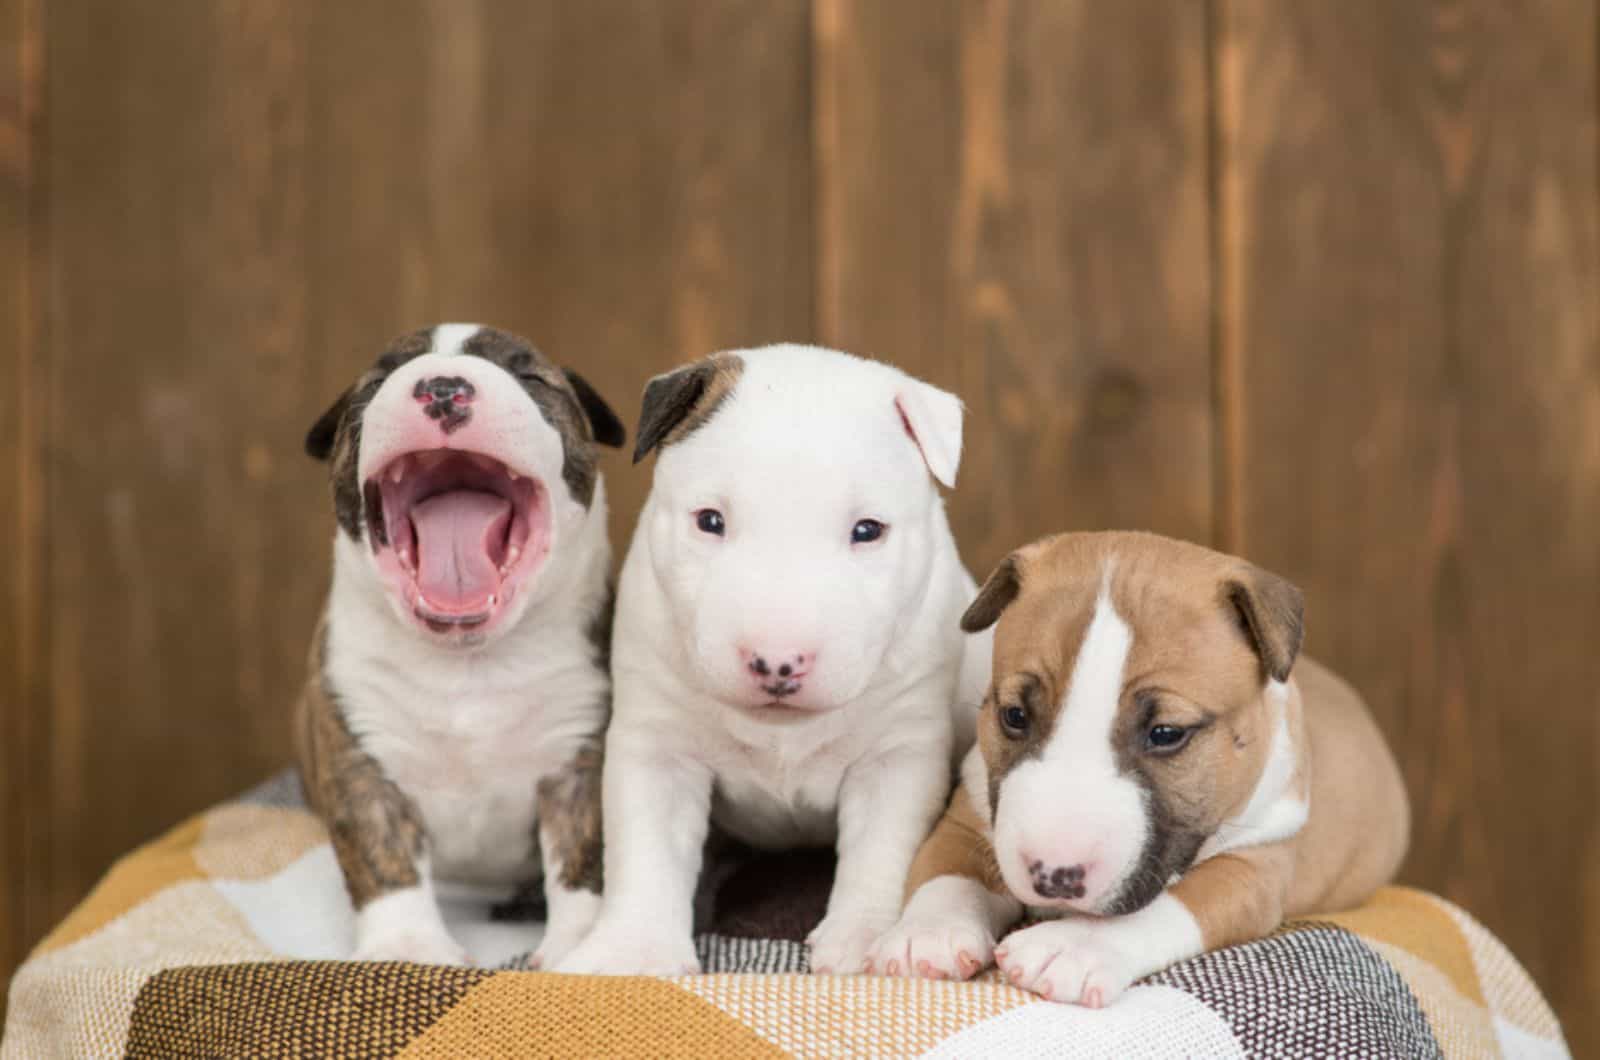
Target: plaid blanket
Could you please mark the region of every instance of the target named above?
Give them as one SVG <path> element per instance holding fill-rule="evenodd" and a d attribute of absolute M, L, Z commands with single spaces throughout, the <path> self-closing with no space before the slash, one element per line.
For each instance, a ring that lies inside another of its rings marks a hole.
<path fill-rule="evenodd" d="M 0 1057 L 85 1056 L 784 1056 L 1164 1056 L 1567 1057 L 1557 1020 L 1523 969 L 1479 923 L 1445 900 L 1410 889 L 1390 887 L 1357 911 L 1292 923 L 1268 939 L 1200 956 L 1150 978 L 1108 1009 L 1093 1011 L 1041 1001 L 987 974 L 969 983 L 808 975 L 802 937 L 820 914 L 831 868 L 825 856 L 715 858 L 698 908 L 700 953 L 707 974 L 663 979 L 570 977 L 522 970 L 540 929 L 495 896 L 451 891 L 442 896 L 448 922 L 479 963 L 477 968 L 351 963 L 352 915 L 325 834 L 288 776 L 189 821 L 119 862 L 86 900 L 39 946 L 14 979 Z"/>

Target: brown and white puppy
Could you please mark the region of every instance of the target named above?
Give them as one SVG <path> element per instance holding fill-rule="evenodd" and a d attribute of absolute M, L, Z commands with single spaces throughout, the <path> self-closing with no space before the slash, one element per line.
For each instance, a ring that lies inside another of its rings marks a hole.
<path fill-rule="evenodd" d="M 559 369 L 520 337 L 475 325 L 450 324 L 409 334 L 394 342 L 312 428 L 305 443 L 311 456 L 328 461 L 336 516 L 333 581 L 298 719 L 299 765 L 309 802 L 326 823 L 356 914 L 355 958 L 462 963 L 467 955 L 444 926 L 435 898 L 434 877 L 511 891 L 537 879 L 542 864 L 549 922 L 534 963 L 556 960 L 589 929 L 600 891 L 600 741 L 610 710 L 607 652 L 612 597 L 604 486 L 597 468 L 595 444 L 621 445 L 624 430 L 604 401 L 573 371 Z"/>
<path fill-rule="evenodd" d="M 993 573 L 961 620 L 970 633 L 996 624 L 992 681 L 981 712 L 978 743 L 963 766 L 963 782 L 911 870 L 905 914 L 874 951 L 875 969 L 890 974 L 967 978 L 995 959 L 1011 981 L 1044 997 L 1096 1007 L 1113 1001 L 1134 981 L 1188 956 L 1265 935 L 1288 916 L 1355 906 L 1393 876 L 1407 848 L 1408 801 L 1396 764 L 1360 698 L 1348 685 L 1300 653 L 1302 597 L 1293 584 L 1232 556 L 1145 533 L 1083 533 L 1049 537 L 1012 554 Z M 1050 919 L 994 942 L 1026 913 Z"/>

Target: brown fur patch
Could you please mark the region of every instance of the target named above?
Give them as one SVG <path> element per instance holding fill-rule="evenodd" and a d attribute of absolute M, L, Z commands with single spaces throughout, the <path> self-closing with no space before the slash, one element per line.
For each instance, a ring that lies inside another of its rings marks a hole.
<path fill-rule="evenodd" d="M 490 361 L 514 376 L 564 442 L 562 477 L 574 499 L 586 507 L 590 504 L 598 475 L 597 441 L 612 445 L 623 444 L 623 427 L 601 397 L 575 373 L 556 366 L 526 340 L 498 329 L 482 328 L 463 344 L 464 352 Z M 364 507 L 363 484 L 357 480 L 363 417 L 373 396 L 396 369 L 433 349 L 433 328 L 416 330 L 393 341 L 366 372 L 318 419 L 306 436 L 306 450 L 313 458 L 329 460 L 329 474 L 338 525 L 353 539 L 359 540 L 365 514 L 377 500 Z M 371 522 L 376 544 L 384 545 L 381 519 Z"/>
<path fill-rule="evenodd" d="M 636 464 L 653 449 L 679 442 L 708 422 L 736 387 L 744 368 L 743 359 L 733 354 L 716 354 L 649 380 L 644 393 L 633 459 Z"/>
<path fill-rule="evenodd" d="M 991 803 L 1005 774 L 1049 736 L 1110 559 L 1115 561 L 1111 587 L 1112 604 L 1134 631 L 1112 743 L 1121 769 L 1144 785 L 1152 802 L 1155 834 L 1144 854 L 1142 881 L 1123 895 L 1115 911 L 1128 912 L 1155 897 L 1175 871 L 1183 876 L 1170 890 L 1191 910 L 1210 948 L 1261 936 L 1285 917 L 1358 905 L 1396 873 L 1407 846 L 1410 812 L 1398 768 L 1370 714 L 1354 690 L 1311 659 L 1299 658 L 1300 599 L 1293 587 L 1243 561 L 1195 546 L 1143 534 L 1076 534 L 1045 539 L 1012 555 L 1018 590 L 1001 617 L 994 651 L 994 678 L 979 723 L 979 744 L 991 777 Z M 1264 691 L 1264 677 L 1294 669 L 1282 708 L 1298 761 L 1289 788 L 1309 801 L 1310 816 L 1299 834 L 1279 842 L 1231 850 L 1191 866 L 1199 844 L 1248 805 L 1270 753 L 1280 709 Z M 1139 741 L 1156 722 L 1194 727 L 1187 746 L 1174 754 L 1153 754 Z M 1005 735 L 998 712 L 1010 704 L 1028 709 L 1032 725 L 1023 740 Z"/>
<path fill-rule="evenodd" d="M 462 344 L 463 352 L 492 362 L 516 378 L 539 409 L 542 416 L 562 437 L 564 454 L 562 476 L 574 499 L 586 507 L 590 504 L 599 472 L 594 417 L 607 427 L 607 438 L 621 429 L 612 412 L 585 382 L 582 396 L 567 372 L 555 365 L 527 340 L 499 329 L 483 328 Z"/>
<path fill-rule="evenodd" d="M 1202 547 L 1145 534 L 1061 534 L 1019 552 L 1020 588 L 1000 619 L 996 635 L 994 681 L 978 728 L 996 808 L 1005 776 L 1021 759 L 1038 754 L 1053 731 L 1109 565 L 1112 605 L 1134 631 L 1111 742 L 1121 772 L 1139 783 L 1149 798 L 1151 834 L 1137 870 L 1107 911 L 1123 914 L 1150 902 L 1173 874 L 1187 871 L 1205 838 L 1247 803 L 1267 756 L 1275 717 L 1263 702 L 1262 663 L 1240 625 L 1223 587 L 1239 579 L 1250 565 Z M 1155 724 L 1179 725 L 1191 731 L 1186 747 L 1174 754 L 1151 753 L 1144 740 Z M 1000 725 L 999 712 L 1014 703 L 1028 709 L 1032 723 L 1024 740 L 1008 736 Z M 1024 703 L 1018 689 L 1032 690 Z"/>
<path fill-rule="evenodd" d="M 425 851 L 426 837 L 420 814 L 409 798 L 384 774 L 377 762 L 363 751 L 346 724 L 335 691 L 325 676 L 326 623 L 316 631 L 311 658 L 311 677 L 300 702 L 297 720 L 297 762 L 308 802 L 326 826 L 351 899 L 357 909 L 386 893 L 419 883 L 419 863 Z"/>
<path fill-rule="evenodd" d="M 904 896 L 907 901 L 924 884 L 940 876 L 955 875 L 977 880 L 994 894 L 1008 894 L 986 834 L 988 825 L 977 813 L 965 788 L 958 785 L 945 812 L 919 850 L 908 874 Z"/>
<path fill-rule="evenodd" d="M 538 826 L 542 837 L 541 848 L 554 864 L 546 864 L 546 872 L 555 872 L 561 884 L 570 889 L 584 889 L 599 894 L 603 888 L 603 864 L 601 782 L 603 765 L 602 751 L 598 744 L 580 750 L 563 769 L 540 780 L 536 789 Z"/>
<path fill-rule="evenodd" d="M 363 416 L 366 408 L 386 379 L 401 365 L 431 350 L 431 329 L 422 329 L 397 338 L 378 358 L 374 365 L 361 375 L 353 386 L 340 396 L 312 427 L 306 438 L 306 451 L 315 458 L 329 460 L 329 477 L 338 525 L 354 540 L 360 540 L 363 517 L 362 487 L 358 479 L 358 463 Z"/>

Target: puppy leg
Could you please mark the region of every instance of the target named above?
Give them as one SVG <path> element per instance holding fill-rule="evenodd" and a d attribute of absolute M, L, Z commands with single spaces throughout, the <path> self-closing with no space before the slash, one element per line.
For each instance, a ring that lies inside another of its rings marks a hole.
<path fill-rule="evenodd" d="M 603 855 L 601 808 L 602 754 L 598 746 L 584 748 L 558 773 L 542 778 L 537 785 L 537 814 L 547 913 L 545 936 L 530 962 L 535 969 L 556 964 L 582 940 L 592 926 L 601 904 Z"/>
<path fill-rule="evenodd" d="M 949 784 L 948 748 L 941 746 L 906 748 L 860 760 L 845 775 L 839 798 L 838 865 L 826 915 L 808 939 L 812 969 L 819 973 L 855 974 L 864 971 L 871 947 L 898 919 L 908 869 L 939 812 Z"/>
<path fill-rule="evenodd" d="M 991 849 L 964 787 L 958 787 L 947 810 L 915 857 L 906 886 L 910 898 L 898 922 L 872 948 L 866 969 L 883 974 L 942 979 L 968 979 L 990 963 L 996 938 L 1021 916 L 1021 904 L 1008 894 L 993 863 Z"/>
<path fill-rule="evenodd" d="M 614 726 L 608 740 L 602 778 L 605 815 L 604 894 L 594 927 L 577 947 L 553 965 L 555 971 L 592 974 L 691 974 L 699 970 L 692 934 L 692 905 L 709 819 L 712 779 L 709 770 L 691 758 L 661 750 L 655 734 L 641 733 L 631 739 Z"/>
<path fill-rule="evenodd" d="M 327 828 L 346 886 L 357 912 L 355 960 L 393 960 L 460 965 L 468 963 L 467 953 L 450 937 L 435 900 L 428 868 L 426 832 L 418 808 L 384 773 L 376 761 L 359 748 L 333 697 L 320 681 L 313 682 L 301 707 L 298 758 L 308 800 Z"/>
<path fill-rule="evenodd" d="M 1125 916 L 1094 918 L 1072 916 L 1030 927 L 1007 936 L 996 950 L 996 961 L 1012 983 L 1049 999 L 1095 1007 L 1110 1004 L 1136 980 L 1203 951 L 1262 937 L 1280 925 L 1292 856 L 1286 845 L 1278 844 L 1229 852 L 1200 863 L 1146 907 Z"/>

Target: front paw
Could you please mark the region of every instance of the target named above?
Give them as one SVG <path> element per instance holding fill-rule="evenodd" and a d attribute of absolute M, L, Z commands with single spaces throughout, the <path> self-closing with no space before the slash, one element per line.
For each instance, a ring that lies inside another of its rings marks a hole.
<path fill-rule="evenodd" d="M 857 974 L 868 970 L 868 959 L 877 940 L 893 923 L 893 917 L 865 917 L 828 914 L 807 938 L 810 966 L 815 974 Z"/>
<path fill-rule="evenodd" d="M 1116 920 L 1063 920 L 1038 924 L 1007 936 L 995 951 L 996 963 L 1011 983 L 1047 999 L 1097 1008 L 1113 1003 L 1136 979 L 1136 955 L 1127 952 L 1117 939 Z"/>
<path fill-rule="evenodd" d="M 369 935 L 359 940 L 352 959 L 359 961 L 397 961 L 420 964 L 466 966 L 472 963 L 468 954 L 443 928 L 424 925 L 414 925 Z"/>
<path fill-rule="evenodd" d="M 979 921 L 958 917 L 927 918 L 923 917 L 906 917 L 881 936 L 869 953 L 868 969 L 882 975 L 962 980 L 969 979 L 990 963 L 996 941 L 986 925 Z"/>
<path fill-rule="evenodd" d="M 563 957 L 547 965 L 553 971 L 570 974 L 611 975 L 677 975 L 696 974 L 701 970 L 692 938 L 687 935 L 680 937 L 662 933 L 659 928 L 607 923 L 601 919 L 578 945 Z"/>
<path fill-rule="evenodd" d="M 542 940 L 530 959 L 529 964 L 532 969 L 554 968 L 579 946 L 592 929 L 599 912 L 601 902 L 598 895 L 583 892 L 571 896 L 558 903 L 551 903 L 552 914 L 546 925 Z"/>

